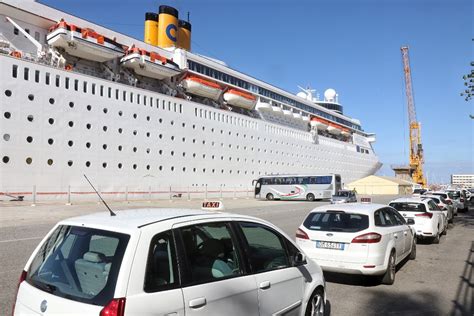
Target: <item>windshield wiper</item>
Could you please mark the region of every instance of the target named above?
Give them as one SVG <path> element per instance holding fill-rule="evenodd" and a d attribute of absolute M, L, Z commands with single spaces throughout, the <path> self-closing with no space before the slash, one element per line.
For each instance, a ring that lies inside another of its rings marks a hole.
<path fill-rule="evenodd" d="M 37 280 L 31 279 L 30 279 L 34 285 L 43 290 L 49 293 L 53 294 L 57 289 L 57 287 L 51 284 L 42 282 Z"/>

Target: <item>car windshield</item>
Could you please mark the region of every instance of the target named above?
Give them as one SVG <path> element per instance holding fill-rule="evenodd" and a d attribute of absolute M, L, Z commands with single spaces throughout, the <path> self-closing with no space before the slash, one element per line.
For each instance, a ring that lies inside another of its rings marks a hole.
<path fill-rule="evenodd" d="M 103 306 L 113 298 L 118 274 L 124 253 L 130 237 L 129 235 L 83 227 L 69 226 L 58 226 L 50 236 L 42 245 L 33 260 L 27 273 L 27 282 L 33 286 L 54 295 L 85 303 Z"/>
<path fill-rule="evenodd" d="M 328 211 L 326 212 L 318 212 L 310 213 L 309 215 L 305 220 L 303 224 L 307 229 L 318 231 L 350 232 L 356 232 L 361 231 L 369 227 L 369 219 L 368 215 L 347 213 L 340 211 Z"/>
<path fill-rule="evenodd" d="M 394 202 L 389 204 L 390 206 L 394 208 L 399 212 L 426 212 L 426 208 L 424 204 L 422 203 L 402 202 Z"/>
<path fill-rule="evenodd" d="M 351 192 L 348 191 L 339 191 L 333 196 L 338 197 L 349 197 L 349 193 Z"/>
<path fill-rule="evenodd" d="M 438 204 L 440 203 L 440 199 L 443 200 L 444 200 L 440 195 L 439 198 L 434 197 L 430 197 L 428 198 L 434 201 L 434 202 Z"/>

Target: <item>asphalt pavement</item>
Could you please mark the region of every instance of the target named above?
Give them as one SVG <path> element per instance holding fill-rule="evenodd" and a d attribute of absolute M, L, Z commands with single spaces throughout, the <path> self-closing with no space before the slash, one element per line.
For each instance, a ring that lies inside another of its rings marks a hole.
<path fill-rule="evenodd" d="M 327 290 L 331 315 L 474 315 L 474 275 L 473 271 L 474 259 L 474 208 L 467 213 L 460 213 L 450 228 L 447 235 L 442 237 L 439 246 L 426 243 L 418 244 L 416 261 L 406 261 L 399 266 L 394 286 L 382 285 L 369 278 L 330 273 L 326 273 Z M 56 222 L 64 218 L 96 212 L 105 211 L 102 205 L 95 203 L 85 203 L 69 206 L 62 204 L 45 204 L 32 207 L 25 202 L 0 204 L 0 287 L 0 315 L 10 315 L 18 278 L 28 258 L 41 239 L 52 227 Z M 256 201 L 252 199 L 224 200 L 226 211 L 259 217 L 274 223 L 292 237 L 308 211 L 326 202 Z M 188 201 L 170 201 L 121 203 L 110 203 L 111 207 L 117 211 L 128 208 L 159 207 L 200 208 L 200 200 Z M 373 201 L 387 203 L 392 197 L 374 197 Z"/>

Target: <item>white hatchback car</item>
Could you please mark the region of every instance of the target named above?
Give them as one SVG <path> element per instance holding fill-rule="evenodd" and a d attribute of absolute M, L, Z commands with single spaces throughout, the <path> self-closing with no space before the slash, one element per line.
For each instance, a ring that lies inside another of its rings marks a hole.
<path fill-rule="evenodd" d="M 417 198 L 400 198 L 390 202 L 389 205 L 394 208 L 406 219 L 412 219 L 415 223 L 414 228 L 418 239 L 425 238 L 430 238 L 433 243 L 439 243 L 441 234 L 447 234 L 447 220 L 444 213 L 432 199 L 428 198 L 419 199 Z"/>
<path fill-rule="evenodd" d="M 165 209 L 141 209 L 118 212 L 115 217 L 104 212 L 65 220 L 58 223 L 41 242 L 28 261 L 21 276 L 13 315 L 122 315 L 270 315 L 274 314 L 323 315 L 326 300 L 325 283 L 321 269 L 313 260 L 307 260 L 290 238 L 270 223 L 253 217 L 197 210 Z"/>
<path fill-rule="evenodd" d="M 404 218 L 395 210 L 387 205 L 358 203 L 354 204 L 325 205 L 312 210 L 296 232 L 296 242 L 309 258 L 313 259 L 326 271 L 379 276 L 382 283 L 393 284 L 395 277 L 396 265 L 409 255 L 412 260 L 416 258 L 416 242 L 414 230 L 406 223 Z"/>

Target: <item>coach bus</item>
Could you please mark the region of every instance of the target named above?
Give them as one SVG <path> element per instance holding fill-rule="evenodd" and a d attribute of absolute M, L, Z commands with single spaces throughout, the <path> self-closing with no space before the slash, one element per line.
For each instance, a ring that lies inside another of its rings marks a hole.
<path fill-rule="evenodd" d="M 253 181 L 253 185 L 255 186 L 255 198 L 260 199 L 272 200 L 276 199 L 285 200 L 305 200 L 312 201 L 316 200 L 329 199 L 341 189 L 341 176 L 337 174 L 330 174 L 326 175 L 281 175 L 263 176 Z"/>

